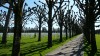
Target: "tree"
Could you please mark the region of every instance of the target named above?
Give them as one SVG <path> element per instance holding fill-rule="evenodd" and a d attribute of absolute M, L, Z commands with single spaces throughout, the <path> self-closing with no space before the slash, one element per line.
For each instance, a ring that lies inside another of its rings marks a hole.
<path fill-rule="evenodd" d="M 14 25 L 14 36 L 13 43 L 12 52 L 12 56 L 20 56 L 20 42 L 21 38 L 22 24 L 22 12 L 24 0 L 20 0 L 16 1 L 12 1 L 13 4 L 14 2 L 13 9 L 15 15 L 14 22 L 15 22 Z"/>
<path fill-rule="evenodd" d="M 38 21 L 39 27 L 39 32 L 38 41 L 41 41 L 41 28 L 43 25 L 43 19 L 46 12 L 45 9 L 46 8 L 42 6 L 44 5 L 40 6 L 34 2 L 34 3 L 38 6 L 34 7 L 33 11 L 34 9 L 34 15 L 35 13 L 36 19 L 34 20 Z"/>
<path fill-rule="evenodd" d="M 67 37 L 68 33 L 67 34 L 68 26 L 68 17 L 66 12 L 64 19 L 64 23 L 63 23 L 65 28 L 66 36 L 66 40 L 68 36 Z"/>
<path fill-rule="evenodd" d="M 2 39 L 1 43 L 4 44 L 6 44 L 7 40 L 7 31 L 9 23 L 11 11 L 10 7 L 11 9 L 11 2 L 9 5 L 8 13 L 7 14 L 5 23 L 3 33 Z"/>
<path fill-rule="evenodd" d="M 84 24 L 84 34 L 85 34 L 86 38 L 91 45 L 91 47 L 93 52 L 94 51 L 94 52 L 97 51 L 96 40 L 95 40 L 95 28 L 94 28 L 94 24 L 98 17 L 100 10 L 98 10 L 98 7 L 99 5 L 98 5 L 99 3 L 96 2 L 95 0 L 85 0 L 85 1 L 82 0 L 81 2 L 80 0 L 76 0 L 77 3 L 78 3 L 78 5 L 84 13 L 85 14 L 85 20 L 86 20 L 85 24 Z M 97 12 L 96 11 L 97 11 Z M 96 13 L 95 12 L 96 12 Z M 92 17 L 91 16 L 92 16 Z"/>
<path fill-rule="evenodd" d="M 53 20 L 52 17 L 52 13 L 53 1 L 49 0 L 48 3 L 49 13 L 48 11 L 49 16 L 48 25 L 48 47 L 52 47 L 52 24 Z"/>
<path fill-rule="evenodd" d="M 1 9 L 0 14 L 0 32 L 3 32 L 4 25 L 3 27 L 4 24 L 3 23 L 6 16 L 5 10 L 4 13 Z"/>
<path fill-rule="evenodd" d="M 60 0 L 60 13 L 59 18 L 60 22 L 59 20 L 60 30 L 60 42 L 62 42 L 62 33 L 63 21 L 63 15 L 64 13 L 61 7 L 63 6 L 61 6 L 63 2 L 63 0 Z"/>
<path fill-rule="evenodd" d="M 42 32 L 47 32 L 47 31 L 46 27 L 42 27 Z"/>

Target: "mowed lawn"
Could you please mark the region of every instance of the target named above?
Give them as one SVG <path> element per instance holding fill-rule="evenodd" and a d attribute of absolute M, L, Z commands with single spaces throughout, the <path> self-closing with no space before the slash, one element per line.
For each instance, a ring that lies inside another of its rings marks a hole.
<path fill-rule="evenodd" d="M 97 51 L 94 56 L 100 56 L 100 34 L 96 34 L 96 39 Z M 89 56 L 91 52 L 89 51 L 91 50 L 90 45 L 88 46 L 87 47 L 85 43 L 85 47 L 86 46 L 84 50 L 85 52 L 84 51 L 84 56 Z"/>
<path fill-rule="evenodd" d="M 59 35 L 57 34 L 55 35 L 53 35 L 53 47 L 51 48 L 47 48 L 47 38 L 48 40 L 47 36 L 42 36 L 42 38 L 40 42 L 38 42 L 38 35 L 37 37 L 26 35 L 22 35 L 21 42 L 21 52 L 20 50 L 21 56 L 45 56 L 45 54 L 53 50 L 58 47 L 63 45 L 65 43 L 76 37 L 76 36 L 70 39 L 67 39 L 67 41 L 65 36 L 63 36 L 63 42 L 60 43 L 59 40 Z M 13 41 L 13 35 L 8 35 L 7 40 L 7 44 L 5 45 L 0 44 L 0 56 L 11 56 Z M 3 36 L 0 36 L 0 43 L 1 41 L 1 37 Z"/>
<path fill-rule="evenodd" d="M 100 34 L 96 34 L 96 39 L 97 47 L 100 51 Z"/>
<path fill-rule="evenodd" d="M 100 34 L 96 34 L 96 40 L 97 48 L 97 52 L 95 56 L 100 56 Z"/>

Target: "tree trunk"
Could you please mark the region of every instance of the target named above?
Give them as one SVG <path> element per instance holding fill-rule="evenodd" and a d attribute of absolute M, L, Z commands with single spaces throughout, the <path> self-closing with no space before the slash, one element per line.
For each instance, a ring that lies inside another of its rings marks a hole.
<path fill-rule="evenodd" d="M 2 41 L 1 42 L 2 44 L 6 44 L 7 40 L 7 34 L 9 22 L 10 19 L 11 9 L 8 9 L 8 13 L 7 14 L 5 23 L 3 31 Z M 10 4 L 9 7 L 10 8 L 11 8 Z"/>
<path fill-rule="evenodd" d="M 62 15 L 63 17 L 63 12 L 61 8 L 62 0 L 60 0 L 60 13 L 59 17 L 60 23 L 60 42 L 62 42 L 62 29 L 63 19 Z"/>
<path fill-rule="evenodd" d="M 91 40 L 90 33 L 90 26 L 89 23 L 90 25 L 90 20 L 89 20 L 91 16 L 90 14 L 89 16 L 89 8 L 88 4 L 89 2 L 88 1 L 90 0 L 86 0 L 86 6 L 87 4 L 85 11 L 86 17 L 86 21 L 84 29 L 85 35 L 86 38 L 89 44 L 90 44 Z"/>
<path fill-rule="evenodd" d="M 38 41 L 41 41 L 41 18 L 39 18 L 39 34 Z"/>
<path fill-rule="evenodd" d="M 86 38 L 89 44 L 90 44 L 91 40 L 90 35 L 90 30 L 87 25 L 85 29 L 84 28 L 85 36 Z"/>
<path fill-rule="evenodd" d="M 74 35 L 74 29 L 75 29 L 73 24 L 72 29 L 72 38 Z"/>
<path fill-rule="evenodd" d="M 22 26 L 22 13 L 23 3 L 25 3 L 21 0 L 14 6 L 15 19 L 14 20 L 15 24 L 14 25 L 14 36 L 13 43 L 12 52 L 12 56 L 20 56 L 20 42 L 21 38 Z M 20 6 L 19 7 L 19 5 L 20 5 Z"/>
<path fill-rule="evenodd" d="M 62 42 L 62 23 L 60 23 L 60 42 Z"/>
<path fill-rule="evenodd" d="M 90 4 L 89 10 L 89 14 L 90 18 L 89 17 L 90 22 L 90 26 L 91 36 L 91 47 L 93 52 L 96 52 L 97 50 L 96 42 L 95 37 L 95 30 L 94 26 L 95 28 L 94 22 L 95 24 L 95 18 L 96 20 L 94 11 L 95 5 L 95 0 L 89 0 Z M 92 16 L 92 17 L 91 18 L 91 16 Z"/>
<path fill-rule="evenodd" d="M 49 25 L 48 28 L 48 47 L 52 47 L 52 26 L 51 22 L 47 24 Z"/>
<path fill-rule="evenodd" d="M 49 14 L 48 27 L 48 48 L 51 47 L 52 47 L 52 20 L 53 22 L 52 17 L 52 2 L 53 1 L 49 0 L 49 13 L 47 14 Z"/>
<path fill-rule="evenodd" d="M 96 41 L 95 36 L 95 32 L 94 23 L 92 23 L 91 26 L 91 45 L 92 51 L 96 52 L 97 50 Z"/>
<path fill-rule="evenodd" d="M 66 40 L 67 38 L 67 26 L 66 28 Z"/>
<path fill-rule="evenodd" d="M 71 38 L 71 28 L 69 24 L 69 38 Z"/>

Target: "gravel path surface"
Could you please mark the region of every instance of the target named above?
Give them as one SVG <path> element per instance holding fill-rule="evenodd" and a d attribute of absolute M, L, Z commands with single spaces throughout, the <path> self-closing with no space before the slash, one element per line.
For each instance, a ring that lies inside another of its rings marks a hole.
<path fill-rule="evenodd" d="M 76 36 L 78 37 L 74 39 L 60 47 L 53 51 L 45 55 L 48 56 L 83 56 L 83 51 L 81 50 L 83 46 L 83 34 L 82 34 L 78 36 Z"/>

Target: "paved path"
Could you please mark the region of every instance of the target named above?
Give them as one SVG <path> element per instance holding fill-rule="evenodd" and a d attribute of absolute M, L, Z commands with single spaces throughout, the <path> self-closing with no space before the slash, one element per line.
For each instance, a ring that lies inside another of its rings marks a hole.
<path fill-rule="evenodd" d="M 83 56 L 83 51 L 81 50 L 83 46 L 83 34 L 80 35 L 76 38 L 67 43 L 53 51 L 47 54 L 46 56 Z"/>

